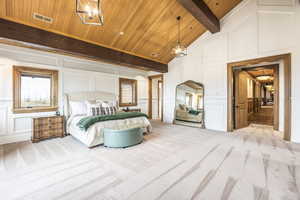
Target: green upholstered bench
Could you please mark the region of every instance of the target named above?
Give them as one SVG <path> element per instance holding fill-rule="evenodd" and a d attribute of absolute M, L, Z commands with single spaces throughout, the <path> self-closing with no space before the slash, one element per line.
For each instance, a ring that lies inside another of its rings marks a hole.
<path fill-rule="evenodd" d="M 119 148 L 123 148 L 135 145 L 141 143 L 143 140 L 143 132 L 142 128 L 132 128 L 130 129 L 117 130 L 109 129 L 104 129 L 104 146 L 106 147 Z"/>

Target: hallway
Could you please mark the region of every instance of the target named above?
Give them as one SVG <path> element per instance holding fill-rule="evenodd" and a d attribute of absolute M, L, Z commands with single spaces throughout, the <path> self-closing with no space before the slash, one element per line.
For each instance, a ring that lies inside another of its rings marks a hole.
<path fill-rule="evenodd" d="M 271 106 L 262 106 L 258 112 L 255 112 L 249 116 L 248 120 L 249 122 L 249 124 L 262 124 L 266 125 L 273 126 L 273 107 Z"/>

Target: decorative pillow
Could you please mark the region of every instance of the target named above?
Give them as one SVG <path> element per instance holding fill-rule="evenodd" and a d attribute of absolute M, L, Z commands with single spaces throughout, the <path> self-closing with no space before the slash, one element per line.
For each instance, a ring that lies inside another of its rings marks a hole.
<path fill-rule="evenodd" d="M 87 107 L 87 114 L 90 116 L 104 115 L 105 113 L 102 107 L 102 103 L 93 103 L 89 101 L 84 102 L 86 103 Z"/>
<path fill-rule="evenodd" d="M 113 115 L 117 113 L 117 107 L 113 106 L 108 106 L 110 107 L 103 107 L 105 111 L 105 115 Z"/>
<path fill-rule="evenodd" d="M 99 116 L 106 115 L 105 110 L 101 105 L 97 107 L 91 107 L 90 110 L 90 115 L 93 116 Z"/>
<path fill-rule="evenodd" d="M 86 103 L 82 101 L 70 101 L 69 104 L 70 104 L 71 114 L 74 115 L 86 115 L 88 111 Z"/>

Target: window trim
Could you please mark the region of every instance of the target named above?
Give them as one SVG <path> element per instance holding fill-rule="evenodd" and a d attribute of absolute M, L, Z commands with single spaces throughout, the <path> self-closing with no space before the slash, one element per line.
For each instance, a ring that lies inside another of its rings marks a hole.
<path fill-rule="evenodd" d="M 138 92 L 137 88 L 138 84 L 137 86 L 137 80 L 133 79 L 121 78 L 119 78 L 119 106 L 122 107 L 137 106 L 137 95 L 138 97 L 137 90 Z M 134 102 L 132 104 L 124 103 L 122 101 L 122 91 L 121 87 L 124 82 L 125 85 L 125 83 L 129 84 L 127 83 L 134 85 L 135 87 L 135 88 L 133 92 L 135 93 L 135 97 L 133 98 Z"/>
<path fill-rule="evenodd" d="M 27 113 L 46 112 L 57 111 L 58 109 L 58 71 L 56 70 L 42 69 L 29 67 L 19 66 L 13 66 L 13 107 L 12 111 L 16 114 L 21 113 Z M 51 79 L 51 106 L 36 107 L 28 108 L 22 108 L 21 105 L 21 76 L 22 74 L 26 74 L 42 76 L 50 77 Z"/>

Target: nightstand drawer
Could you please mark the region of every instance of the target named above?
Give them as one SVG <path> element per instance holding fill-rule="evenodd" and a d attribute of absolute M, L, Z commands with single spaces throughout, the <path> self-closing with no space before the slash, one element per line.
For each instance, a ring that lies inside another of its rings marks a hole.
<path fill-rule="evenodd" d="M 43 117 L 44 118 L 38 118 L 34 120 L 34 124 L 37 125 L 51 124 L 56 123 L 63 123 L 63 118 L 61 117 L 51 117 L 47 118 Z"/>
<path fill-rule="evenodd" d="M 44 139 L 45 139 L 53 137 L 59 137 L 61 136 L 63 131 L 61 130 L 63 129 L 53 129 L 49 130 L 45 130 L 35 131 L 34 135 L 39 137 L 37 138 Z"/>
<path fill-rule="evenodd" d="M 52 123 L 44 124 L 40 125 L 40 124 L 35 125 L 34 129 L 38 130 L 36 131 L 45 130 L 58 129 L 59 127 L 59 129 L 63 128 L 63 124 L 62 122 L 60 123 L 54 123 L 50 124 Z"/>

